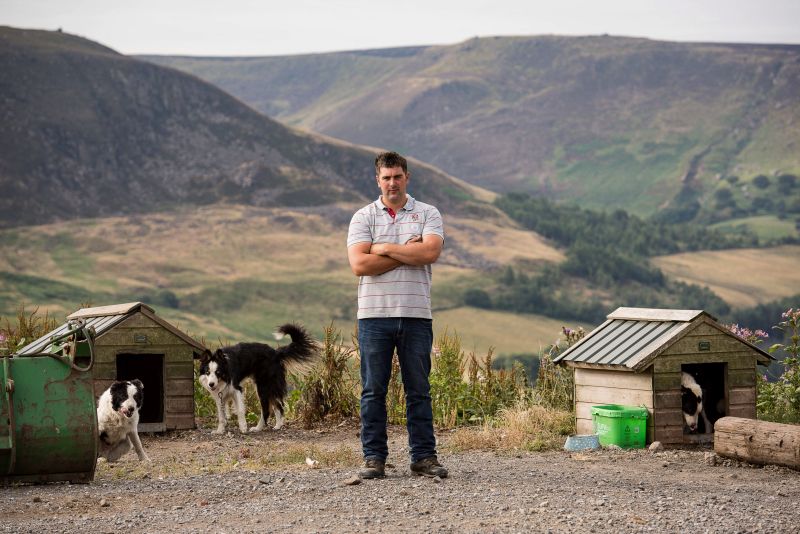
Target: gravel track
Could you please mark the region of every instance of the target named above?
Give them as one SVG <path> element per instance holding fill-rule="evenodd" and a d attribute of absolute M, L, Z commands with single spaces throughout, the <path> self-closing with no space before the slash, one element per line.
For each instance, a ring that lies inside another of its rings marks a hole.
<path fill-rule="evenodd" d="M 450 478 L 441 480 L 411 476 L 403 445 L 405 430 L 394 427 L 389 434 L 394 451 L 389 461 L 395 463 L 384 480 L 366 480 L 356 485 L 345 485 L 357 468 L 310 468 L 304 464 L 265 468 L 248 461 L 225 473 L 154 476 L 143 470 L 132 452 L 115 467 L 100 466 L 94 483 L 82 485 L 58 484 L 0 487 L 0 532 L 243 532 L 691 532 L 800 532 L 800 472 L 773 466 L 759 467 L 720 458 L 707 450 L 667 450 L 662 452 L 609 450 L 578 453 L 557 452 L 512 454 L 484 452 L 441 453 L 440 458 L 450 471 Z M 198 454 L 198 443 L 211 442 L 215 450 L 237 450 L 247 438 L 234 434 L 218 437 L 198 430 L 171 437 L 144 437 L 144 446 L 156 464 L 169 453 Z M 279 432 L 267 432 L 255 438 L 279 446 L 316 440 L 328 445 L 351 447 L 358 452 L 358 440 L 352 427 L 319 434 L 288 428 Z M 441 449 L 447 451 L 445 434 Z"/>

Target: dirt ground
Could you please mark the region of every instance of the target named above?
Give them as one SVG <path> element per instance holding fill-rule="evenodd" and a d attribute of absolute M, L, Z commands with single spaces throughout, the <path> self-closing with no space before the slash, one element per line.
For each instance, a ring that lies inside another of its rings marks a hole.
<path fill-rule="evenodd" d="M 390 428 L 391 466 L 385 479 L 349 484 L 361 458 L 357 424 L 353 421 L 327 428 L 306 431 L 291 423 L 281 430 L 243 436 L 236 432 L 219 437 L 202 430 L 143 436 L 143 444 L 153 463 L 141 464 L 132 452 L 114 466 L 101 461 L 91 484 L 55 484 L 0 487 L 0 532 L 380 532 L 523 532 L 528 531 L 585 532 L 800 532 L 800 472 L 773 466 L 760 467 L 718 457 L 709 449 L 650 451 L 605 450 L 594 452 L 455 452 L 448 448 L 448 432 L 440 433 L 440 460 L 450 469 L 450 477 L 443 480 L 413 477 L 408 468 L 405 428 Z"/>

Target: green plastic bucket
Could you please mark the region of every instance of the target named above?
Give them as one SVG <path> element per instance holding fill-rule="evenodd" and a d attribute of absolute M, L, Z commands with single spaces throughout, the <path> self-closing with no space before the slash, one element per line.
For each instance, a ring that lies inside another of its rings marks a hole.
<path fill-rule="evenodd" d="M 646 438 L 648 410 L 643 407 L 628 406 L 611 404 L 607 405 L 592 406 L 591 410 L 594 432 L 599 438 L 600 444 L 604 446 L 616 445 L 622 448 L 645 448 Z"/>

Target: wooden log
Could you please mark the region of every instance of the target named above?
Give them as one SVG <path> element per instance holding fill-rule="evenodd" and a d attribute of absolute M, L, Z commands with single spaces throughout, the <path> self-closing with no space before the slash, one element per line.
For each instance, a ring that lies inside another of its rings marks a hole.
<path fill-rule="evenodd" d="M 718 455 L 757 464 L 771 464 L 780 465 L 800 470 L 800 425 L 792 425 L 775 423 L 735 417 L 723 417 L 716 421 L 714 429 L 714 450 Z"/>

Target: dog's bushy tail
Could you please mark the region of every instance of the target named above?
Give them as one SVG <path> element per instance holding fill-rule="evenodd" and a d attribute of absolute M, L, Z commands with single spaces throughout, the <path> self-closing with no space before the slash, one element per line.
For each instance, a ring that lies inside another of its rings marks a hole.
<path fill-rule="evenodd" d="M 289 345 L 279 348 L 277 352 L 280 361 L 284 364 L 290 362 L 303 364 L 311 362 L 318 355 L 318 349 L 317 345 L 313 339 L 302 326 L 297 324 L 288 323 L 279 327 L 275 335 L 276 339 L 282 339 L 285 335 L 289 335 L 292 341 Z"/>

